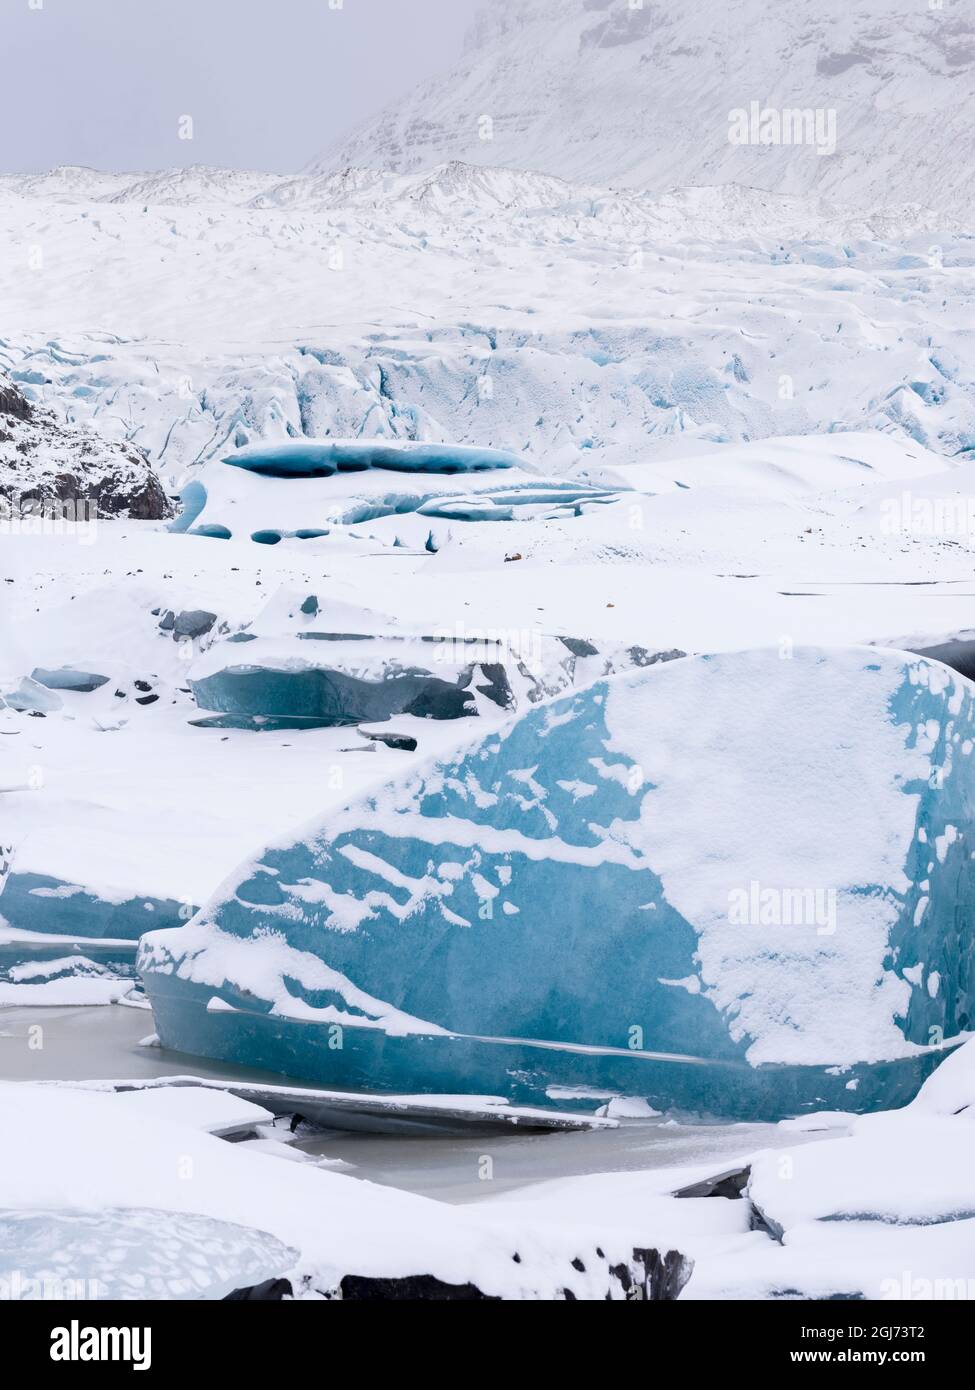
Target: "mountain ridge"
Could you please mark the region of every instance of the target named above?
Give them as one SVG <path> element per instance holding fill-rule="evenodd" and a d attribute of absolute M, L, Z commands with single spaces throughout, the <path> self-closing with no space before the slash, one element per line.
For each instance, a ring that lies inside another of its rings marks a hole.
<path fill-rule="evenodd" d="M 866 0 L 851 12 L 842 0 L 820 0 L 814 13 L 786 4 L 770 8 L 759 0 L 727 0 L 718 20 L 696 7 L 673 7 L 651 0 L 631 8 L 627 0 L 523 0 L 481 13 L 456 64 L 329 146 L 306 169 L 314 175 L 363 164 L 413 174 L 454 159 L 478 165 L 528 168 L 575 182 L 595 182 L 659 192 L 676 187 L 737 183 L 787 195 L 820 194 L 848 207 L 914 202 L 963 215 L 970 207 L 971 168 L 957 152 L 968 147 L 965 111 L 975 99 L 975 15 L 949 0 L 939 10 L 901 0 Z M 731 143 L 730 115 L 755 101 L 772 109 L 835 112 L 837 151 L 822 156 L 813 145 Z"/>

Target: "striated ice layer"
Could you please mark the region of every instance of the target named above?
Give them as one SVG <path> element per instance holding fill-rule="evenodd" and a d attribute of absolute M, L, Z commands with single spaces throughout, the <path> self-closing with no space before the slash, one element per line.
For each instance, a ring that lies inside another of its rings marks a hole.
<path fill-rule="evenodd" d="M 250 445 L 227 456 L 224 461 L 229 464 L 261 475 L 280 478 L 309 477 L 328 477 L 340 472 L 361 472 L 373 469 L 409 473 L 454 474 L 521 467 L 517 456 L 500 450 L 459 445 L 419 444 L 380 440 L 318 441 L 296 440 L 282 443 Z"/>
<path fill-rule="evenodd" d="M 209 713 L 200 723 L 257 729 L 348 725 L 384 721 L 401 714 L 427 719 L 449 720 L 515 710 L 622 669 L 683 657 L 679 650 L 653 651 L 634 645 L 543 632 L 540 627 L 513 634 L 500 629 L 418 627 L 380 613 L 313 594 L 291 593 L 281 590 L 249 629 L 215 637 L 188 668 L 186 680 L 200 709 Z"/>
<path fill-rule="evenodd" d="M 342 1087 L 490 1093 L 543 1101 L 547 1085 L 595 1086 L 646 1099 L 652 1106 L 771 1118 L 809 1108 L 864 1110 L 907 1102 L 950 1044 L 972 1027 L 973 685 L 937 662 L 890 650 L 782 648 L 673 662 L 622 675 L 533 710 L 460 752 L 263 851 L 185 928 L 153 932 L 142 939 L 139 961 L 164 1045 Z"/>
<path fill-rule="evenodd" d="M 451 536 L 448 523 L 563 520 L 581 516 L 587 509 L 612 503 L 624 487 L 603 488 L 584 481 L 542 476 L 528 458 L 495 449 L 386 440 L 301 440 L 247 446 L 203 466 L 181 490 L 182 511 L 168 529 L 223 540 L 248 536 L 257 544 L 275 546 L 284 540 L 315 541 L 328 537 L 434 551 Z M 347 529 L 370 526 L 368 535 Z"/>

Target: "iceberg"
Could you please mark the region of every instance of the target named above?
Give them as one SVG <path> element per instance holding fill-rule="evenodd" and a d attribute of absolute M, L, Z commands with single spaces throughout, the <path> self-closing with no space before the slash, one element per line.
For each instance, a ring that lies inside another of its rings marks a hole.
<path fill-rule="evenodd" d="M 373 469 L 412 473 L 445 474 L 449 475 L 520 467 L 518 456 L 500 450 L 467 446 L 427 444 L 388 440 L 290 440 L 286 442 L 246 446 L 225 457 L 224 463 L 265 476 L 278 478 L 329 477 L 341 472 L 361 472 Z"/>
<path fill-rule="evenodd" d="M 4 1279 L 5 1297 L 14 1301 L 46 1299 L 124 1300 L 214 1300 L 227 1297 L 242 1283 L 265 1279 L 291 1267 L 298 1253 L 268 1233 L 189 1212 L 179 1213 L 149 1208 L 91 1210 L 63 1209 L 0 1211 L 0 1269 L 17 1271 Z"/>
<path fill-rule="evenodd" d="M 624 487 L 605 488 L 588 482 L 540 475 L 524 457 L 494 449 L 388 440 L 303 440 L 247 446 L 201 467 L 181 492 L 182 511 L 169 530 L 220 539 L 248 536 L 254 543 L 273 546 L 284 540 L 314 540 L 331 537 L 436 551 L 447 530 L 430 531 L 430 523 L 459 523 L 533 521 L 581 516 L 588 507 L 615 501 Z M 347 530 L 368 524 L 372 528 L 368 538 Z"/>
<path fill-rule="evenodd" d="M 447 721 L 513 710 L 618 670 L 684 656 L 680 651 L 656 652 L 617 643 L 601 643 L 535 629 L 514 632 L 457 627 L 430 630 L 408 624 L 382 613 L 326 598 L 280 590 L 248 629 L 220 636 L 196 656 L 186 675 L 190 691 L 204 716 L 194 724 L 265 731 L 379 723 L 401 715 Z"/>
<path fill-rule="evenodd" d="M 974 685 L 938 662 L 891 649 L 783 647 L 666 662 L 615 676 L 531 709 L 462 748 L 266 849 L 237 873 L 187 925 L 144 935 L 137 960 L 165 1047 L 278 1072 L 334 1088 L 492 1094 L 544 1106 L 548 1087 L 586 1087 L 643 1099 L 654 1108 L 768 1120 L 812 1110 L 862 1111 L 904 1105 L 972 1023 L 975 960 L 965 906 L 973 894 Z"/>
<path fill-rule="evenodd" d="M 26 869 L 9 871 L 2 898 L 4 914 L 21 932 L 58 935 L 64 933 L 79 939 L 137 940 L 145 931 L 147 918 L 157 925 L 177 925 L 187 917 L 186 906 L 177 899 L 134 894 L 128 891 L 68 882 L 55 876 Z"/>

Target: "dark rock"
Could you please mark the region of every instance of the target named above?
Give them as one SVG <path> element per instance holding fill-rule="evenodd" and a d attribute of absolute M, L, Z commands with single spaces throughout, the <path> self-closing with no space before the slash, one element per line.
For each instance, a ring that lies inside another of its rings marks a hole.
<path fill-rule="evenodd" d="M 652 1301 L 672 1301 L 677 1299 L 693 1272 L 693 1262 L 679 1252 L 671 1250 L 664 1255 L 654 1249 L 634 1249 L 634 1258 L 646 1270 L 643 1285 L 643 1297 Z"/>
<path fill-rule="evenodd" d="M 678 1198 L 701 1198 L 712 1197 L 741 1198 L 750 1176 L 750 1168 L 746 1167 L 726 1171 L 678 1190 L 673 1195 Z"/>
<path fill-rule="evenodd" d="M 96 519 L 122 517 L 137 520 L 161 520 L 171 517 L 175 511 L 144 451 L 130 443 L 104 439 L 89 428 L 65 422 L 48 409 L 30 403 L 14 384 L 0 379 L 0 506 L 25 520 L 34 516 L 84 523 Z"/>
<path fill-rule="evenodd" d="M 575 657 L 589 657 L 598 655 L 598 650 L 589 640 L 560 636 L 559 640 L 570 652 Z"/>
<path fill-rule="evenodd" d="M 678 649 L 672 649 L 664 651 L 649 652 L 641 647 L 635 646 L 628 649 L 628 656 L 635 667 L 644 667 L 656 664 L 685 658 L 687 653 Z"/>
<path fill-rule="evenodd" d="M 394 733 L 368 732 L 360 729 L 359 733 L 365 738 L 376 743 L 381 743 L 393 750 L 399 751 L 414 752 L 418 746 L 417 740 L 409 736 Z"/>
<path fill-rule="evenodd" d="M 417 1275 L 398 1278 L 372 1278 L 348 1275 L 341 1280 L 340 1295 L 343 1301 L 499 1301 L 499 1297 L 483 1294 L 474 1284 L 455 1285 L 447 1284 L 430 1275 Z"/>
<path fill-rule="evenodd" d="M 293 1289 L 291 1283 L 287 1279 L 279 1278 L 266 1281 L 258 1285 L 237 1289 L 226 1295 L 224 1301 L 280 1301 L 284 1299 L 293 1297 Z"/>
<path fill-rule="evenodd" d="M 204 610 L 181 611 L 174 619 L 174 636 L 176 640 L 201 637 L 209 633 L 216 621 L 217 615 Z"/>
<path fill-rule="evenodd" d="M 0 383 L 0 414 L 21 421 L 28 421 L 32 415 L 32 409 L 26 397 L 12 384 Z"/>
<path fill-rule="evenodd" d="M 481 664 L 480 671 L 488 683 L 474 688 L 503 709 L 514 709 L 514 697 L 504 665 L 493 663 Z"/>
<path fill-rule="evenodd" d="M 611 1267 L 610 1273 L 616 1278 L 628 1299 L 636 1300 L 661 1301 L 676 1300 L 693 1271 L 693 1262 L 675 1250 L 662 1256 L 658 1250 L 634 1249 L 633 1255 L 634 1267 L 622 1264 Z"/>

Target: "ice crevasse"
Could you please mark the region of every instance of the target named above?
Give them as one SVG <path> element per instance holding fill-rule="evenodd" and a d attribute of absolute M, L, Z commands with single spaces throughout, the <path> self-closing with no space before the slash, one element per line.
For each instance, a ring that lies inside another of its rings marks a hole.
<path fill-rule="evenodd" d="M 138 959 L 164 1045 L 341 1088 L 491 1093 L 541 1103 L 553 1087 L 573 1086 L 643 1096 L 656 1107 L 769 1119 L 810 1109 L 864 1110 L 902 1105 L 973 1024 L 973 973 L 975 685 L 938 662 L 896 651 L 858 647 L 752 651 L 689 659 L 615 676 L 534 709 L 459 751 L 262 850 L 188 925 L 143 936 Z"/>

